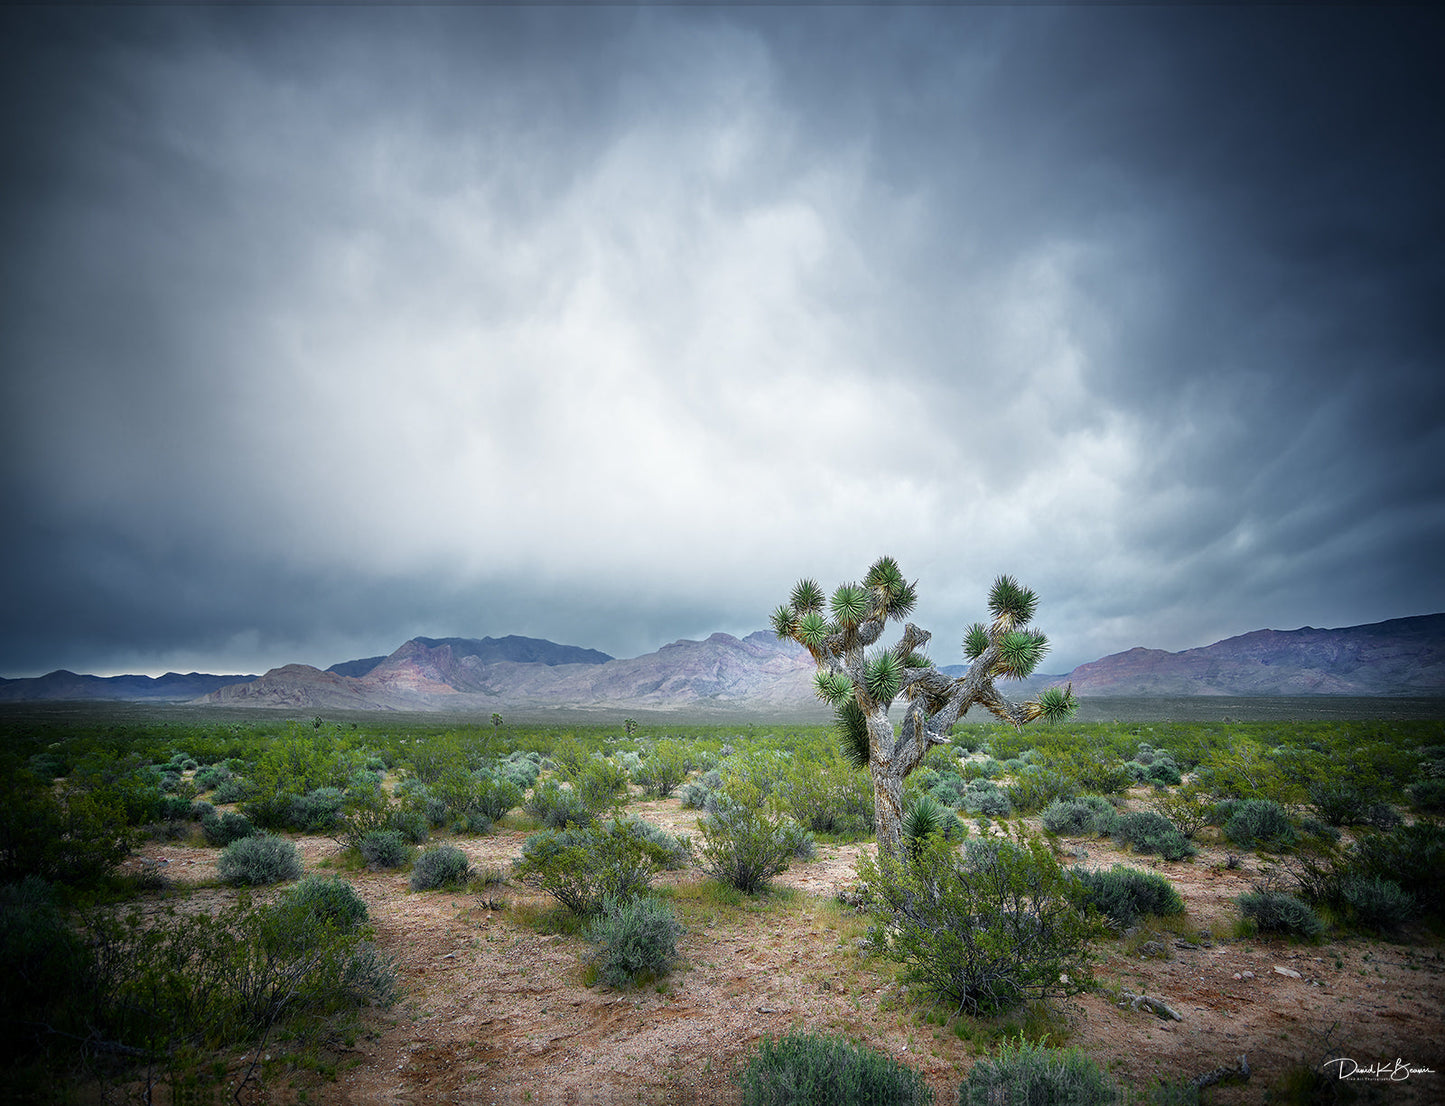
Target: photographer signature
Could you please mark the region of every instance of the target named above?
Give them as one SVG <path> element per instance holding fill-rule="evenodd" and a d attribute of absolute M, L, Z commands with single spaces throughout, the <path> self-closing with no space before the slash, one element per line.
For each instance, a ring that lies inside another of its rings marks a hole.
<path fill-rule="evenodd" d="M 1362 1065 L 1350 1058 L 1342 1057 L 1326 1061 L 1321 1068 L 1327 1072 L 1334 1065 L 1336 1076 L 1342 1080 L 1354 1077 L 1380 1081 L 1403 1081 L 1416 1074 L 1433 1074 L 1435 1069 L 1411 1065 L 1398 1058 L 1391 1062 L 1385 1061 Z"/>

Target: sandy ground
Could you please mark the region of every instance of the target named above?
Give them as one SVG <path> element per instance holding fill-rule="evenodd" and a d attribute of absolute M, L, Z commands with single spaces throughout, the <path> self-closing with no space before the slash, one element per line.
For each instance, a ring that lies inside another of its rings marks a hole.
<path fill-rule="evenodd" d="M 820 846 L 817 860 L 795 864 L 775 884 L 792 892 L 729 908 L 687 891 L 703 879 L 697 870 L 665 874 L 687 925 L 679 967 L 658 985 L 621 992 L 583 985 L 586 945 L 580 937 L 538 934 L 521 915 L 553 904 L 515 882 L 474 894 L 409 891 L 406 873 L 344 872 L 368 903 L 379 946 L 398 966 L 407 995 L 390 1013 L 368 1015 L 372 1031 L 336 1058 L 338 1075 L 329 1083 L 308 1072 L 270 1071 L 260 1100 L 353 1103 L 450 1102 L 511 1104 L 711 1103 L 730 1099 L 730 1078 L 761 1038 L 798 1027 L 849 1034 L 925 1072 L 942 1106 L 956 1102 L 957 1085 L 999 1022 L 972 1024 L 972 1041 L 922 1019 L 926 1007 L 900 991 L 891 963 L 863 959 L 857 944 L 866 922 L 835 902 L 836 891 L 854 883 L 857 854 L 872 845 Z M 1347 1088 L 1382 1103 L 1445 1103 L 1445 945 L 1421 932 L 1408 943 L 1353 939 L 1313 945 L 1233 937 L 1237 897 L 1258 876 L 1259 859 L 1249 855 L 1242 869 L 1228 870 L 1223 849 L 1206 845 L 1198 857 L 1178 863 L 1120 853 L 1107 840 L 1064 841 L 1087 855 L 1078 862 L 1105 867 L 1119 861 L 1165 873 L 1188 904 L 1185 923 L 1097 944 L 1095 974 L 1107 986 L 1160 998 L 1182 1016 L 1181 1022 L 1120 1006 L 1105 992 L 1055 1002 L 1054 1028 L 1118 1076 L 1137 1085 L 1196 1076 L 1247 1057 L 1254 1076 L 1244 1085 L 1212 1088 L 1208 1103 L 1279 1101 L 1266 1092 L 1292 1068 L 1342 1057 L 1360 1066 L 1402 1064 L 1435 1071 L 1366 1085 L 1358 1071 Z M 155 843 L 142 851 L 178 885 L 214 881 L 217 850 Z M 527 833 L 504 827 L 489 836 L 454 839 L 478 868 L 508 868 Z M 668 801 L 631 802 L 627 810 L 675 832 L 694 833 L 697 814 Z M 341 848 L 327 837 L 298 837 L 309 872 L 338 862 Z M 231 892 L 216 887 L 187 900 L 194 909 Z"/>

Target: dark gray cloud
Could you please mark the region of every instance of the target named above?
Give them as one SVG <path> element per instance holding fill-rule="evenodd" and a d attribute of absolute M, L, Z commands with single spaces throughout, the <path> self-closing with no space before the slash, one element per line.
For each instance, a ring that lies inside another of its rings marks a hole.
<path fill-rule="evenodd" d="M 1445 267 L 1438 17 L 1419 9 L 1094 7 L 1031 8 L 9 8 L 0 13 L 1 126 L 11 168 L 0 182 L 4 545 L 0 671 L 247 669 L 388 651 L 409 635 L 532 633 L 631 656 L 679 637 L 757 628 L 800 573 L 838 582 L 887 549 L 917 576 L 943 661 L 997 571 L 1012 571 L 1041 590 L 1058 669 L 1137 643 L 1178 649 L 1261 626 L 1340 625 L 1445 609 L 1441 574 Z"/>

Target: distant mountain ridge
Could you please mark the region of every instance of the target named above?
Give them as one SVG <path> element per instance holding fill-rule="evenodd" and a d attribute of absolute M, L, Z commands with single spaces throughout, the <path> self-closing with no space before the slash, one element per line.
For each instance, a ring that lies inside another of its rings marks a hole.
<path fill-rule="evenodd" d="M 82 700 L 115 701 L 187 702 L 227 685 L 255 680 L 256 675 L 215 675 L 192 672 L 187 674 L 169 672 L 159 677 L 139 675 L 122 675 L 111 677 L 77 674 L 62 669 L 40 677 L 16 679 L 0 679 L 0 701 L 71 701 Z"/>
<path fill-rule="evenodd" d="M 680 640 L 642 657 L 618 660 L 596 651 L 529 639 L 499 639 L 510 646 L 481 648 L 477 639 L 412 639 L 358 677 L 297 664 L 275 669 L 253 681 L 217 689 L 201 701 L 219 705 L 319 709 L 432 710 L 466 711 L 616 708 L 656 710 L 726 708 L 750 710 L 790 710 L 817 706 L 808 690 L 812 661 L 800 646 L 779 642 L 762 630 L 741 640 L 720 632 L 701 642 Z M 518 660 L 504 658 L 521 655 L 546 659 Z"/>
<path fill-rule="evenodd" d="M 1445 691 L 1445 612 L 1338 629 L 1257 630 L 1203 647 L 1174 652 L 1137 648 L 1081 665 L 1066 676 L 1080 695 L 1118 696 L 1290 696 L 1313 695 L 1377 696 L 1437 695 Z"/>
<path fill-rule="evenodd" d="M 477 639 L 453 637 L 438 639 L 418 637 L 411 640 L 432 649 L 445 645 L 451 649 L 455 657 L 476 656 L 485 663 L 508 661 L 519 663 L 538 663 L 549 666 L 577 663 L 600 664 L 615 659 L 602 651 L 569 645 L 560 645 L 545 639 L 509 635 L 499 639 L 488 637 Z M 385 655 L 337 663 L 324 670 L 339 675 L 359 677 L 367 675 L 388 659 Z"/>
<path fill-rule="evenodd" d="M 823 710 L 812 693 L 813 660 L 802 647 L 760 630 L 741 639 L 719 632 L 702 641 L 680 640 L 637 658 L 617 659 L 599 651 L 532 638 L 412 638 L 388 656 L 342 662 L 326 670 L 293 663 L 256 676 L 189 675 L 97 677 L 58 672 L 34 679 L 0 680 L 0 701 L 51 699 L 112 699 L 291 709 L 447 711 L 649 710 L 814 713 Z M 1259 630 L 1177 653 L 1140 647 L 1101 658 L 1059 675 L 1042 675 L 1004 689 L 1013 699 L 1026 697 L 1047 684 L 1070 682 L 1082 697 L 1301 696 L 1445 696 L 1445 617 L 1443 613 L 1337 629 Z M 960 673 L 961 665 L 948 665 L 944 672 Z"/>

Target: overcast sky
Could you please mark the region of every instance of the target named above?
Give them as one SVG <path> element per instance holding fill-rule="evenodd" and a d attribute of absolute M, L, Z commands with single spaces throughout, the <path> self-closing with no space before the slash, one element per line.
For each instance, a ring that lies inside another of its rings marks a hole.
<path fill-rule="evenodd" d="M 995 574 L 1008 571 L 1039 591 L 1051 673 L 1136 645 L 1179 650 L 1262 627 L 1343 626 L 1445 610 L 1445 130 L 1445 20 L 1422 9 L 1175 7 L 147 7 L 0 10 L 3 533 L 0 561 L 0 673 L 245 671 L 387 653 L 411 636 L 527 634 L 634 657 L 676 639 L 757 630 L 802 574 L 833 588 L 888 551 L 917 582 L 935 661 L 953 664 Z"/>

